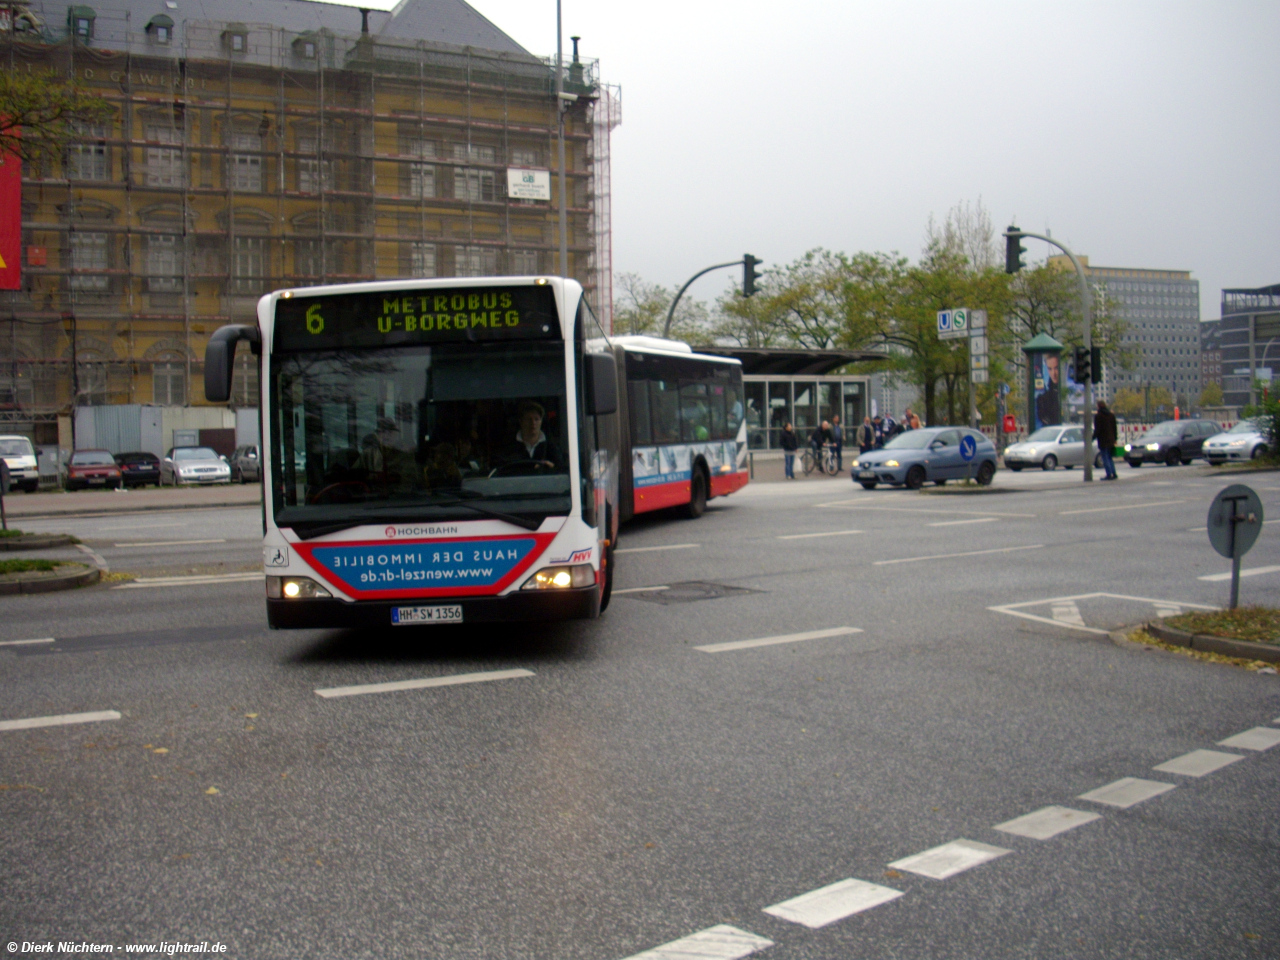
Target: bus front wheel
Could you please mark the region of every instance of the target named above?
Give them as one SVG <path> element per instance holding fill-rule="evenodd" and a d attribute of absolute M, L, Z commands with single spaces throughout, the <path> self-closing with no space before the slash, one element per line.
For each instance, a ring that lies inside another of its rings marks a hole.
<path fill-rule="evenodd" d="M 692 474 L 690 500 L 684 509 L 684 514 L 687 519 L 697 519 L 705 512 L 707 500 L 707 483 L 705 475 L 700 468 L 695 468 Z"/>

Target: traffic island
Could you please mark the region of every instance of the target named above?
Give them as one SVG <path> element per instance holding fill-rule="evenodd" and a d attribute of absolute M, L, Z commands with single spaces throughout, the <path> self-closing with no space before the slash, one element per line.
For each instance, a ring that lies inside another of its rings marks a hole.
<path fill-rule="evenodd" d="M 1263 608 L 1241 608 L 1209 613 L 1183 614 L 1167 620 L 1148 623 L 1145 627 L 1146 632 L 1160 642 L 1194 651 L 1247 660 L 1280 663 L 1280 611 Z"/>
<path fill-rule="evenodd" d="M 48 549 L 56 547 L 72 545 L 79 541 L 71 535 L 61 534 L 48 534 L 26 533 L 15 530 L 8 530 L 0 533 L 0 552 L 12 552 Z"/>
<path fill-rule="evenodd" d="M 98 582 L 102 573 L 98 568 L 75 562 L 22 559 L 10 560 L 0 560 L 0 596 L 19 594 L 33 594 L 54 592 L 76 588 Z"/>

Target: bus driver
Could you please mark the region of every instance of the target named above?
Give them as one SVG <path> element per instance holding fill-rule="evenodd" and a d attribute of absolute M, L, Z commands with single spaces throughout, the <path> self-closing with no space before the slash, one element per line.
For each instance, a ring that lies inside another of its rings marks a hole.
<path fill-rule="evenodd" d="M 520 428 L 509 453 L 508 462 L 514 463 L 532 461 L 539 465 L 549 468 L 554 468 L 562 462 L 560 452 L 553 442 L 543 433 L 541 427 L 544 417 L 544 408 L 536 402 L 527 401 L 520 407 L 519 416 Z"/>

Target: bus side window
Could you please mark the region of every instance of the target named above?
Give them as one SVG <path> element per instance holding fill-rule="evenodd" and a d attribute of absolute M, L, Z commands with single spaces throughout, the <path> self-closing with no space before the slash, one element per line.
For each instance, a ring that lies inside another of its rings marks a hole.
<path fill-rule="evenodd" d="M 725 386 L 712 384 L 710 388 L 711 418 L 711 439 L 716 440 L 730 439 L 733 435 L 729 431 L 726 419 L 726 390 Z"/>
<path fill-rule="evenodd" d="M 707 441 L 711 438 L 711 420 L 707 394 L 708 386 L 700 383 L 687 383 L 681 387 L 681 404 L 680 408 L 682 440 L 689 442 Z"/>
<path fill-rule="evenodd" d="M 679 394 L 677 384 L 672 381 L 655 380 L 650 382 L 653 442 L 658 443 L 677 443 L 680 439 Z"/>
<path fill-rule="evenodd" d="M 649 401 L 649 385 L 647 381 L 635 380 L 628 382 L 631 420 L 630 428 L 632 445 L 647 445 L 652 443 L 651 415 Z"/>

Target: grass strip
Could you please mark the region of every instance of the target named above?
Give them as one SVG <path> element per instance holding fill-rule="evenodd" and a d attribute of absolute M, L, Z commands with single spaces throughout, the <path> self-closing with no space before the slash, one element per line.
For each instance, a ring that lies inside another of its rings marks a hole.
<path fill-rule="evenodd" d="M 1229 639 L 1271 644 L 1280 643 L 1280 610 L 1256 605 L 1229 610 L 1186 613 L 1164 619 L 1162 622 L 1179 630 Z"/>
<path fill-rule="evenodd" d="M 0 559 L 0 575 L 36 571 L 46 572 L 55 570 L 60 564 L 55 561 L 40 559 Z"/>
<path fill-rule="evenodd" d="M 1228 665 L 1256 672 L 1277 673 L 1276 665 L 1264 661 L 1233 657 L 1206 651 L 1202 651 L 1166 643 L 1157 639 L 1143 629 L 1137 629 L 1127 634 L 1125 638 L 1132 642 L 1162 649 L 1172 653 L 1206 662 Z"/>

